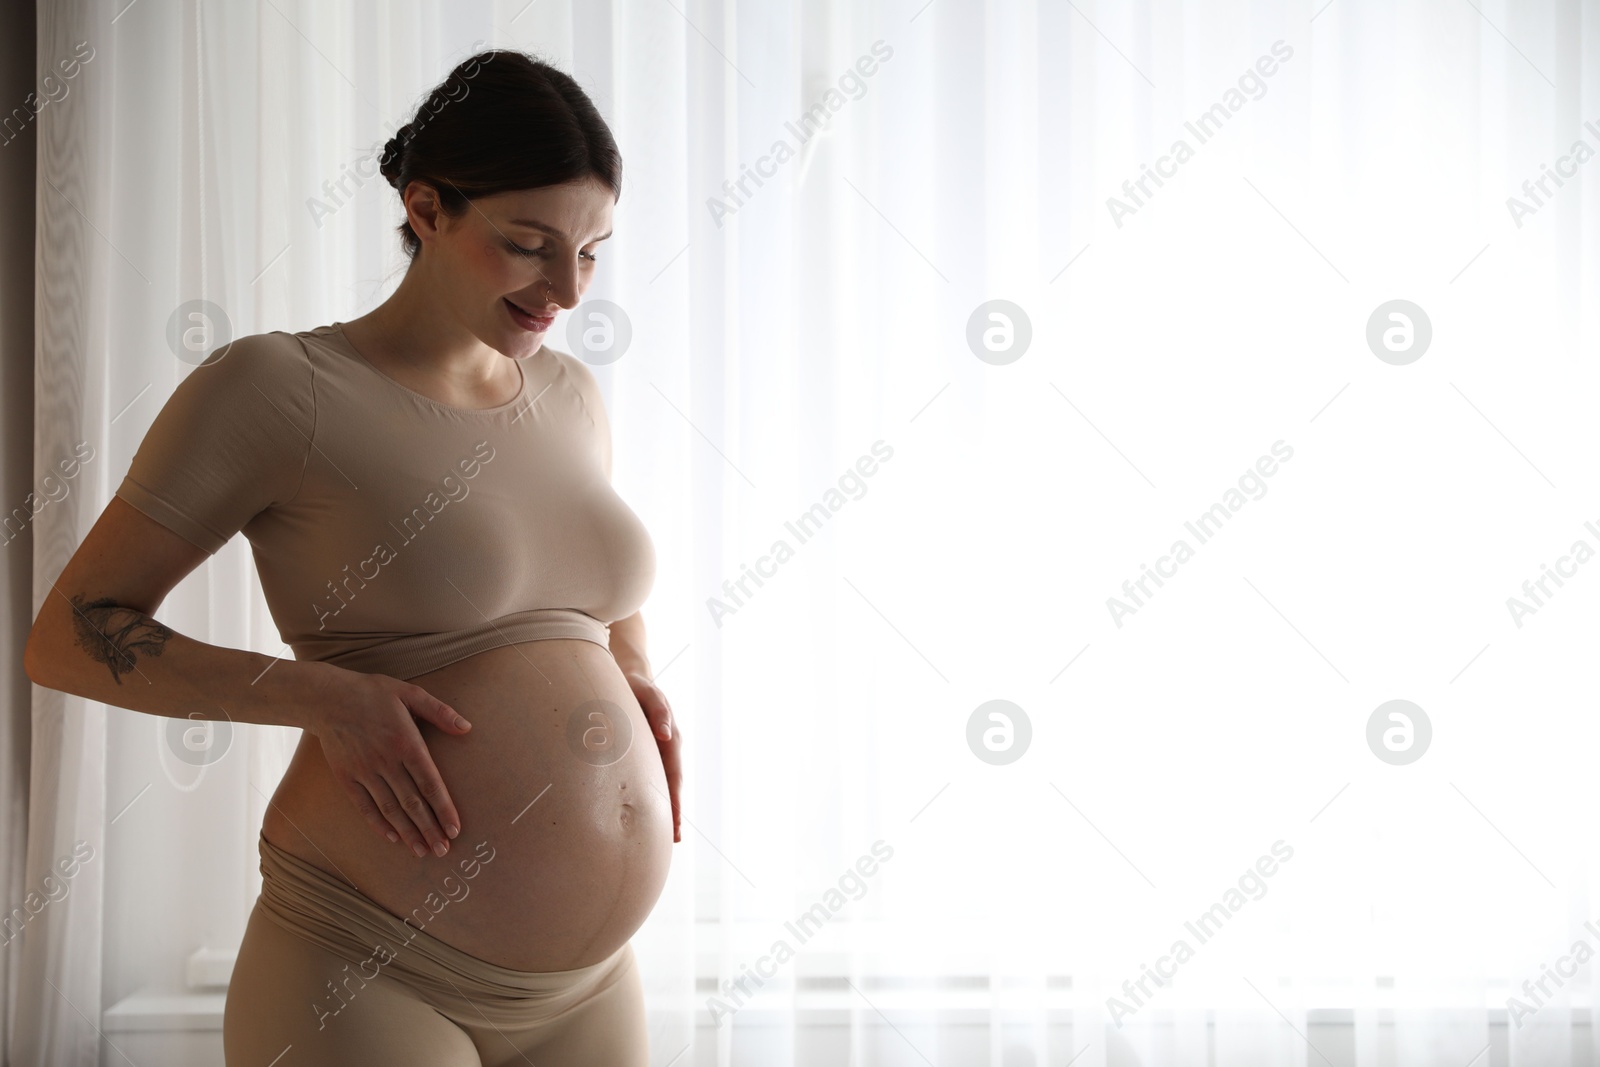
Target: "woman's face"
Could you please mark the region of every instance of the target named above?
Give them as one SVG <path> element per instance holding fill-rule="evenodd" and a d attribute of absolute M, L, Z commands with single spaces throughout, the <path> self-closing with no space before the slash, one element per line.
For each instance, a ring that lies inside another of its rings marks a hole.
<path fill-rule="evenodd" d="M 591 177 L 575 183 L 505 193 L 470 201 L 465 213 L 454 218 L 439 215 L 430 190 L 422 198 L 432 204 L 434 226 L 412 224 L 423 242 L 422 259 L 429 263 L 429 285 L 436 288 L 456 318 L 485 344 L 514 358 L 532 354 L 541 347 L 559 309 L 575 307 L 591 283 L 601 243 L 611 235 L 613 194 L 599 179 Z M 429 215 L 428 203 L 417 203 L 420 214 Z"/>

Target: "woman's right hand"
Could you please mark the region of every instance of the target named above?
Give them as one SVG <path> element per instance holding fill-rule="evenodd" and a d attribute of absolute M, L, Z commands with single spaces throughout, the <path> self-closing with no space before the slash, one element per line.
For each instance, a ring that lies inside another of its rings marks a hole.
<path fill-rule="evenodd" d="M 387 676 L 337 668 L 329 676 L 311 722 L 305 728 L 316 735 L 330 769 L 374 831 L 397 843 L 400 839 L 420 857 L 431 851 L 442 857 L 461 822 L 415 720 L 421 719 L 451 734 L 465 734 L 471 726 L 451 708 L 416 685 Z"/>

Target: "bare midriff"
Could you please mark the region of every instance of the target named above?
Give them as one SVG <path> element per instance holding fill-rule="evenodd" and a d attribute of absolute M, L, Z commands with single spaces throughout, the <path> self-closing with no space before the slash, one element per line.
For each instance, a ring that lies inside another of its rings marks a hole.
<path fill-rule="evenodd" d="M 392 843 L 375 832 L 331 773 L 316 737 L 306 732 L 267 810 L 261 833 L 273 844 L 344 881 L 377 904 L 461 951 L 498 965 L 522 971 L 569 970 L 600 962 L 628 941 L 649 915 L 666 881 L 673 842 L 670 804 L 660 750 L 636 699 L 608 649 L 589 640 L 549 639 L 501 646 L 409 680 L 464 715 L 473 727 L 465 735 L 452 735 L 416 720 L 462 822 L 447 854 L 417 857 L 406 842 Z"/>

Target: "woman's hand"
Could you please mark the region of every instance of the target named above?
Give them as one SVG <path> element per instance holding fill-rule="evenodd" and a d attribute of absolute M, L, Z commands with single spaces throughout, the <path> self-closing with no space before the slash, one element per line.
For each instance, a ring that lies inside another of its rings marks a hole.
<path fill-rule="evenodd" d="M 442 857 L 448 849 L 448 840 L 459 832 L 460 820 L 415 720 L 423 720 L 450 734 L 465 734 L 471 726 L 451 708 L 416 685 L 387 676 L 334 668 L 316 701 L 316 710 L 305 728 L 317 737 L 330 769 L 374 831 L 394 842 L 403 841 L 420 857 L 431 851 Z"/>
<path fill-rule="evenodd" d="M 625 672 L 625 677 L 650 726 L 662 759 L 669 790 L 675 843 L 681 841 L 681 821 L 679 791 L 682 776 L 680 758 L 681 732 L 675 727 L 670 707 L 663 692 L 643 674 L 636 672 Z"/>

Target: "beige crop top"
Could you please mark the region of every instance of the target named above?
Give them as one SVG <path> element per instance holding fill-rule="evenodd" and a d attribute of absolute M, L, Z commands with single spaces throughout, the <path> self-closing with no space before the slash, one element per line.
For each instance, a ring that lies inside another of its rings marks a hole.
<path fill-rule="evenodd" d="M 449 406 L 418 394 L 377 369 L 352 348 L 337 323 L 298 333 L 275 332 L 242 337 L 189 372 L 156 416 L 115 495 L 212 554 L 241 529 L 250 543 L 270 614 L 295 657 L 408 679 L 493 647 L 541 638 L 581 638 L 609 647 L 609 624 L 637 612 L 654 584 L 655 557 L 648 531 L 610 485 L 610 429 L 594 377 L 583 361 L 548 347 L 517 361 L 523 384 L 513 401 L 479 411 Z"/>

